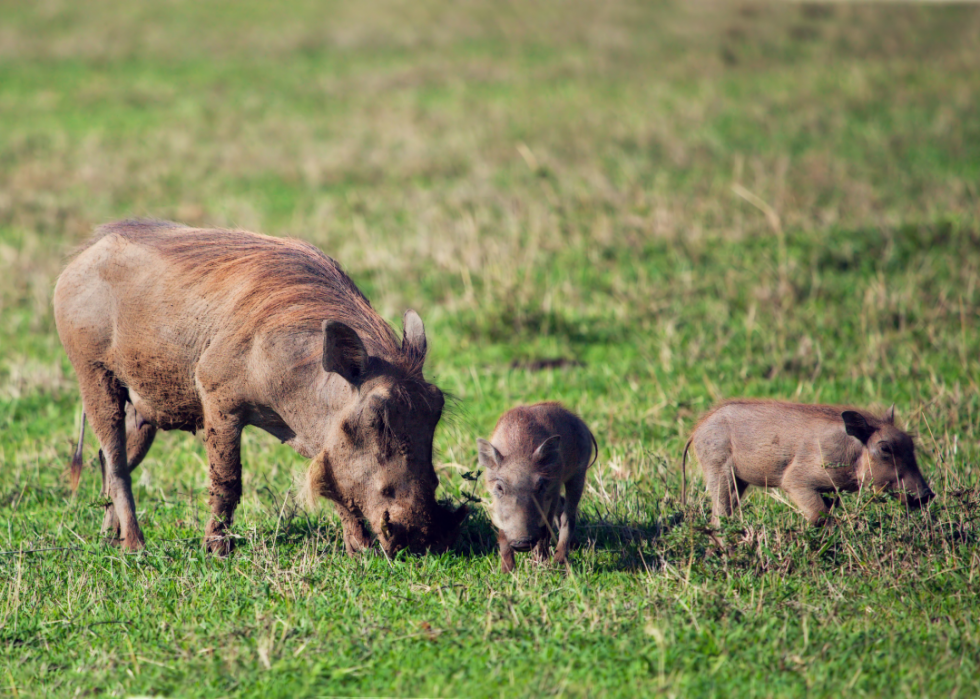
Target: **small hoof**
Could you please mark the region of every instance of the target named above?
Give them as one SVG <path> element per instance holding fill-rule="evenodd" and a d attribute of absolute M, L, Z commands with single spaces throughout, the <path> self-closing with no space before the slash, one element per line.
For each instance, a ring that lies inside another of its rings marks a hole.
<path fill-rule="evenodd" d="M 209 553 L 223 558 L 229 556 L 233 549 L 233 541 L 227 537 L 213 536 L 205 540 L 205 545 Z"/>
<path fill-rule="evenodd" d="M 142 535 L 130 536 L 121 540 L 121 545 L 124 550 L 132 552 L 137 552 L 141 551 L 145 548 L 145 544 Z"/>
<path fill-rule="evenodd" d="M 823 527 L 830 529 L 834 528 L 835 524 L 835 518 L 829 513 L 819 513 L 808 520 L 812 526 L 818 528 Z"/>
<path fill-rule="evenodd" d="M 110 504 L 106 508 L 101 531 L 102 534 L 117 539 L 121 539 L 121 527 L 113 506 Z"/>
<path fill-rule="evenodd" d="M 344 540 L 346 553 L 350 556 L 355 556 L 366 551 L 371 551 L 373 548 L 373 541 L 369 540 L 365 541 L 354 538 L 345 538 Z"/>

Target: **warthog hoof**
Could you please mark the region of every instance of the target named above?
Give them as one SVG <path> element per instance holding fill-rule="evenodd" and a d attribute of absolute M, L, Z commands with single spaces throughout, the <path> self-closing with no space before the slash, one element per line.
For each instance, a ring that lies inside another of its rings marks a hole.
<path fill-rule="evenodd" d="M 234 547 L 233 540 L 227 536 L 215 535 L 205 538 L 205 545 L 209 553 L 223 558 L 229 556 Z"/>

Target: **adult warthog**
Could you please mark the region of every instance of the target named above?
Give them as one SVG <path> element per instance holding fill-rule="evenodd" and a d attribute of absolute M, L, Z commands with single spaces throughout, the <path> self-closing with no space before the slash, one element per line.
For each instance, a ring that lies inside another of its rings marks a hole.
<path fill-rule="evenodd" d="M 450 511 L 435 501 L 438 479 L 432 464 L 433 435 L 444 405 L 443 393 L 422 376 L 427 344 L 423 325 L 415 311 L 405 312 L 402 342 L 334 261 L 309 244 L 241 231 L 194 229 L 167 222 L 127 221 L 102 226 L 60 275 L 53 298 L 58 333 L 78 376 L 84 411 L 102 447 L 103 494 L 109 498 L 102 529 L 120 538 L 126 549 L 140 549 L 145 542 L 136 518 L 130 475 L 149 449 L 157 429 L 201 432 L 209 459 L 211 517 L 205 532 L 206 547 L 219 554 L 230 552 L 229 528 L 241 494 L 241 432 L 247 424 L 262 428 L 313 461 L 306 477 L 310 493 L 332 499 L 340 515 L 347 552 L 351 554 L 372 546 L 366 519 L 389 556 L 401 548 L 445 550 L 454 540 L 467 510 Z M 77 485 L 82 465 L 80 440 L 71 469 L 73 490 Z"/>

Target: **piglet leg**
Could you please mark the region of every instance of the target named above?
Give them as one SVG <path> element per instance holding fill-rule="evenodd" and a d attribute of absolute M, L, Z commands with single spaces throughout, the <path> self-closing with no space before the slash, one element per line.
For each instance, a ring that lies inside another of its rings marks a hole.
<path fill-rule="evenodd" d="M 534 546 L 533 551 L 534 558 L 537 563 L 542 564 L 547 563 L 550 557 L 551 549 L 551 536 L 540 539 Z"/>
<path fill-rule="evenodd" d="M 498 531 L 498 544 L 501 561 L 501 573 L 512 573 L 515 567 L 514 553 L 507 540 L 507 538 L 503 531 Z"/>
<path fill-rule="evenodd" d="M 800 508 L 811 525 L 816 526 L 822 526 L 830 522 L 829 510 L 824 498 L 818 491 L 807 487 L 801 487 L 786 490 L 792 502 Z"/>
<path fill-rule="evenodd" d="M 556 563 L 562 564 L 566 563 L 570 547 L 573 540 L 577 517 L 577 511 L 584 489 L 586 481 L 586 472 L 583 470 L 565 485 L 565 497 L 564 507 L 560 515 L 559 538 L 554 559 Z"/>

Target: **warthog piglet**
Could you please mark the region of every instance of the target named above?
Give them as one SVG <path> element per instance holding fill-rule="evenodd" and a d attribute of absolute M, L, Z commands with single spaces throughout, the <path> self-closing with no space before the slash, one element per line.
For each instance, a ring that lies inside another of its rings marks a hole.
<path fill-rule="evenodd" d="M 534 548 L 537 560 L 544 562 L 548 557 L 551 534 L 558 530 L 558 540 L 554 561 L 565 563 L 574 532 L 578 506 L 585 486 L 587 470 L 599 452 L 595 438 L 580 418 L 557 403 L 550 402 L 512 408 L 500 418 L 489 441 L 478 439 L 479 463 L 485 470 L 486 484 L 492 495 L 492 520 L 497 529 L 502 572 L 511 572 L 514 567 L 514 551 L 527 551 Z"/>
<path fill-rule="evenodd" d="M 894 424 L 894 406 L 881 418 L 864 411 L 838 406 L 796 404 L 776 401 L 735 399 L 722 403 L 702 417 L 685 449 L 682 464 L 686 499 L 686 456 L 692 444 L 702 468 L 712 502 L 712 523 L 718 525 L 721 516 L 730 516 L 749 485 L 768 488 L 782 488 L 813 525 L 823 524 L 829 513 L 829 504 L 823 493 L 852 492 L 864 488 L 895 493 L 910 507 L 920 507 L 934 496 L 919 470 L 912 438 Z"/>

